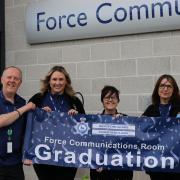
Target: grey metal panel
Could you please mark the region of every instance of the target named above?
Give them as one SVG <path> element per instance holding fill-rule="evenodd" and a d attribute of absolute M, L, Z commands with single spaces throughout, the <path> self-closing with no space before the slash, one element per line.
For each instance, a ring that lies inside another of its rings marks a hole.
<path fill-rule="evenodd" d="M 108 1 L 96 0 L 97 1 L 79 0 L 74 1 L 68 0 L 47 0 L 36 3 L 31 4 L 27 9 L 26 18 L 26 31 L 27 39 L 28 43 L 38 43 L 56 41 L 62 41 L 76 39 L 80 39 L 97 37 L 121 35 L 130 34 L 150 32 L 157 31 L 174 30 L 180 28 L 180 13 L 179 0 L 171 0 L 167 1 L 161 0 L 112 0 Z M 79 15 L 81 20 L 78 21 Z"/>

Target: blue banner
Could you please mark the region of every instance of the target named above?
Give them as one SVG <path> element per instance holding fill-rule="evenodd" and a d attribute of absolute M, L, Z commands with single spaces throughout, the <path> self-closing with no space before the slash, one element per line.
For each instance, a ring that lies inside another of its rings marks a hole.
<path fill-rule="evenodd" d="M 179 161 L 180 157 L 180 118 L 169 118 L 165 119 L 161 118 L 139 117 L 134 117 L 126 116 L 117 118 L 105 115 L 83 115 L 69 116 L 65 113 L 52 112 L 48 113 L 40 109 L 36 109 L 36 110 L 28 114 L 27 128 L 26 133 L 24 147 L 24 159 L 29 159 L 33 160 L 33 163 L 72 167 L 91 168 L 96 168 L 101 167 L 111 169 L 161 171 L 180 172 L 180 165 Z"/>

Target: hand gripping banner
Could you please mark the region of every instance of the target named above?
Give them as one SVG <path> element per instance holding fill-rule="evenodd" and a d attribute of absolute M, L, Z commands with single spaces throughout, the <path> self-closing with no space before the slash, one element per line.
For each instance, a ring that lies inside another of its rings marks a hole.
<path fill-rule="evenodd" d="M 40 109 L 36 109 L 36 110 L 28 114 L 27 126 L 24 145 L 24 159 L 31 159 L 35 163 L 70 167 L 93 168 L 103 167 L 103 168 L 123 170 L 139 170 L 180 172 L 180 165 L 179 161 L 180 157 L 180 118 L 169 118 L 165 119 L 161 118 L 139 117 L 117 117 L 117 118 L 105 115 L 83 115 L 69 116 L 65 113 L 54 112 L 48 113 Z"/>

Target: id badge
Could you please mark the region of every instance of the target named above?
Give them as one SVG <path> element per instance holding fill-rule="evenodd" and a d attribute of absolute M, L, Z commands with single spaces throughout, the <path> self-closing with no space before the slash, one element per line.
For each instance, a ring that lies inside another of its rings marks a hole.
<path fill-rule="evenodd" d="M 12 153 L 12 142 L 7 142 L 7 153 Z"/>

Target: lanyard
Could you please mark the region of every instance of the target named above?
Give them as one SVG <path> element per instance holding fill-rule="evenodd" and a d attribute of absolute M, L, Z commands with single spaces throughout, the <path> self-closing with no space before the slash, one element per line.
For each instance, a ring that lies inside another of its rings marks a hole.
<path fill-rule="evenodd" d="M 9 141 L 13 140 L 12 139 L 12 136 L 13 132 L 12 128 L 10 128 L 7 130 L 8 140 Z"/>
<path fill-rule="evenodd" d="M 7 131 L 8 141 L 12 141 L 12 139 L 13 131 L 11 127 L 9 127 Z M 7 104 L 6 106 L 6 111 L 7 113 L 11 112 Z M 1 93 L 1 97 L 4 98 L 2 92 Z M 15 110 L 16 110 L 15 106 L 14 109 Z"/>
<path fill-rule="evenodd" d="M 169 105 L 168 111 L 167 112 L 165 116 L 165 117 L 169 117 L 170 113 L 170 112 L 172 105 Z M 160 115 L 163 116 L 161 111 L 160 110 Z M 161 106 L 161 108 L 162 108 L 162 107 Z"/>
<path fill-rule="evenodd" d="M 12 127 L 9 127 L 6 132 L 7 134 L 7 153 L 13 153 L 13 146 L 12 139 L 13 131 Z M 7 113 L 11 112 L 9 105 L 7 105 L 9 104 L 5 105 L 6 110 L 6 114 Z M 4 97 L 2 91 L 0 93 L 2 99 L 4 99 Z M 14 111 L 16 109 L 15 105 L 14 107 Z"/>
<path fill-rule="evenodd" d="M 55 111 L 57 111 L 57 109 L 55 105 L 54 101 L 51 95 L 49 93 L 50 100 L 52 104 Z"/>
<path fill-rule="evenodd" d="M 51 103 L 52 103 L 53 107 L 55 111 L 60 112 L 60 108 L 59 106 L 59 110 L 55 104 L 54 99 L 53 99 L 51 94 L 49 94 Z"/>
<path fill-rule="evenodd" d="M 9 127 L 7 131 L 8 141 L 12 141 L 12 139 L 13 131 L 11 127 Z M 7 111 L 9 114 L 10 111 L 8 106 L 6 106 Z M 14 106 L 14 111 L 16 109 Z"/>

